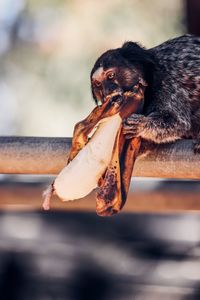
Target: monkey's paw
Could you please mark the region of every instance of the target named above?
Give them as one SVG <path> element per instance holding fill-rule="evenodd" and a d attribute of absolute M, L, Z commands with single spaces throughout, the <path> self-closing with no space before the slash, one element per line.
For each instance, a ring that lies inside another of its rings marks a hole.
<path fill-rule="evenodd" d="M 200 139 L 199 139 L 195 141 L 193 147 L 194 153 L 196 154 L 200 154 Z"/>
<path fill-rule="evenodd" d="M 147 120 L 147 119 L 144 115 L 138 114 L 132 114 L 131 116 L 124 121 L 123 126 L 122 132 L 126 135 L 126 139 L 127 138 L 139 137 L 143 131 L 145 127 Z"/>

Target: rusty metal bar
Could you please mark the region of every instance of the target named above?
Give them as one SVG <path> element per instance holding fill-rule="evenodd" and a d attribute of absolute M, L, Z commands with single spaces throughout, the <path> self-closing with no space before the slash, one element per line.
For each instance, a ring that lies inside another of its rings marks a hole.
<path fill-rule="evenodd" d="M 0 137 L 0 173 L 9 174 L 56 174 L 66 165 L 67 156 L 71 143 L 71 139 L 69 138 L 28 137 L 8 137 Z M 146 147 L 137 159 L 134 167 L 133 176 L 146 177 L 175 178 L 196 179 L 200 179 L 200 155 L 195 155 L 193 152 L 193 140 L 180 140 L 173 144 L 159 145 L 150 148 Z"/>

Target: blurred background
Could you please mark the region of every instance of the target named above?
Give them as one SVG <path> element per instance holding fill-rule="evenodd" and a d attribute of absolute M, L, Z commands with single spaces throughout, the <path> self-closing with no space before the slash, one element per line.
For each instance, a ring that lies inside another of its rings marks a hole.
<path fill-rule="evenodd" d="M 41 212 L 41 194 L 45 185 L 53 179 L 46 176 L 0 175 L 0 299 L 10 300 L 39 299 L 44 300 L 81 299 L 94 300 L 108 299 L 165 300 L 200 299 L 200 246 L 200 223 L 199 216 L 191 212 L 200 210 L 200 181 L 175 181 L 138 178 L 133 178 L 127 203 L 122 213 L 109 219 L 101 219 L 95 215 L 94 193 L 82 200 L 67 204 L 63 204 L 55 198 L 52 205 L 53 211 L 49 213 Z M 89 73 L 98 56 L 108 49 L 121 46 L 124 41 L 130 40 L 137 41 L 148 48 L 185 33 L 200 34 L 200 2 L 196 0 L 99 0 L 0 0 L 0 136 L 14 135 L 68 137 L 72 136 L 74 124 L 85 117 L 94 106 L 90 90 Z M 190 210 L 190 213 L 179 213 L 184 210 Z M 169 214 L 158 215 L 164 212 Z"/>
<path fill-rule="evenodd" d="M 185 19 L 185 4 L 183 0 L 154 1 L 142 0 L 106 0 L 100 1 L 86 0 L 82 1 L 76 0 L 50 0 L 46 1 L 32 0 L 0 0 L 0 99 L 1 103 L 0 118 L 0 135 L 67 136 L 71 136 L 74 124 L 87 115 L 94 105 L 91 95 L 89 77 L 90 71 L 97 57 L 107 50 L 121 46 L 124 41 L 130 40 L 137 41 L 147 47 L 152 47 L 168 39 L 181 35 L 187 31 Z"/>

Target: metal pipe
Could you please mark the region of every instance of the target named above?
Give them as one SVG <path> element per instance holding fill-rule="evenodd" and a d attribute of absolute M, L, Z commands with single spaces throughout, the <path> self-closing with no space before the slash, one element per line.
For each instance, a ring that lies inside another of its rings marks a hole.
<path fill-rule="evenodd" d="M 71 142 L 71 138 L 31 137 L 13 137 L 2 136 L 0 139 L 0 173 L 7 174 L 57 174 L 66 164 L 68 152 L 70 148 Z M 193 140 L 180 140 L 173 144 L 169 144 L 149 146 L 148 144 L 144 145 L 142 150 L 136 161 L 133 172 L 133 176 L 146 177 L 172 178 L 199 179 L 200 177 L 200 155 L 194 154 L 193 151 Z"/>

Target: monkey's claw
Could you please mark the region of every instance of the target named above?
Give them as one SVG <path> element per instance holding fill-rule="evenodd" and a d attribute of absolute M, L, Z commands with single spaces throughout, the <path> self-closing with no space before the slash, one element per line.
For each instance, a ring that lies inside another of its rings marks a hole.
<path fill-rule="evenodd" d="M 146 118 L 144 115 L 138 114 L 133 114 L 125 120 L 125 123 L 128 125 L 135 125 L 144 123 L 144 122 Z"/>
<path fill-rule="evenodd" d="M 193 147 L 193 148 L 195 154 L 200 154 L 200 140 L 199 139 L 195 141 Z"/>
<path fill-rule="evenodd" d="M 139 137 L 141 133 L 144 129 L 144 127 L 146 123 L 146 117 L 142 115 L 138 114 L 134 114 L 132 115 L 124 121 L 123 126 L 123 127 L 122 131 L 125 136 L 126 134 L 126 138 Z"/>

